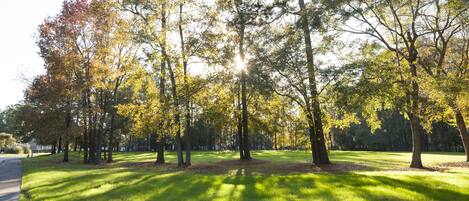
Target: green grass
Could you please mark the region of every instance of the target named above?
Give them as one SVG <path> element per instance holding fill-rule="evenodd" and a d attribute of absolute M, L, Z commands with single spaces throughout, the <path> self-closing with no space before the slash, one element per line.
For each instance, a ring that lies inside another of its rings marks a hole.
<path fill-rule="evenodd" d="M 469 168 L 448 168 L 438 171 L 408 170 L 410 153 L 392 152 L 370 152 L 332 151 L 330 155 L 333 163 L 340 164 L 357 164 L 368 168 L 353 171 L 317 172 L 297 172 L 275 171 L 294 163 L 307 163 L 311 157 L 309 152 L 293 151 L 257 151 L 252 153 L 255 159 L 269 161 L 263 164 L 231 166 L 222 170 L 202 169 L 181 170 L 170 166 L 155 166 L 151 164 L 155 159 L 155 153 L 116 153 L 116 163 L 96 166 L 81 164 L 78 153 L 72 153 L 71 163 L 60 163 L 61 155 L 36 157 L 31 159 L 23 158 L 24 171 L 21 200 L 127 200 L 131 201 L 146 200 L 469 200 Z M 205 167 L 204 165 L 216 164 L 220 161 L 238 159 L 238 152 L 194 152 L 192 160 L 195 167 Z M 464 155 L 455 153 L 423 153 L 423 163 L 428 166 L 436 166 L 441 163 L 464 161 Z M 166 158 L 168 162 L 175 163 L 175 153 L 169 153 Z M 142 165 L 134 165 L 138 162 L 149 162 Z"/>

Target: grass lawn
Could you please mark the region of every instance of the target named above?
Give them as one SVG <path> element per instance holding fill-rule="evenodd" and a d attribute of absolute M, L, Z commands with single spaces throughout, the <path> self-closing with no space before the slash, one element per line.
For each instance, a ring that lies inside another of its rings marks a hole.
<path fill-rule="evenodd" d="M 127 200 L 131 201 L 148 200 L 307 200 L 469 200 L 469 165 L 462 163 L 464 167 L 442 166 L 441 163 L 465 161 L 462 153 L 423 153 L 423 164 L 434 169 L 427 170 L 415 170 L 407 168 L 411 156 L 410 153 L 392 152 L 373 152 L 331 151 L 330 156 L 334 165 L 323 167 L 312 167 L 307 164 L 311 157 L 309 152 L 295 151 L 256 151 L 252 154 L 255 159 L 252 163 L 239 163 L 234 159 L 238 159 L 238 152 L 194 152 L 192 159 L 194 166 L 188 169 L 181 170 L 174 167 L 175 157 L 174 153 L 167 153 L 166 158 L 170 165 L 154 166 L 155 153 L 115 153 L 116 163 L 95 166 L 82 164 L 77 152 L 71 154 L 71 163 L 62 163 L 60 155 L 23 158 L 24 174 L 23 178 L 21 200 Z"/>

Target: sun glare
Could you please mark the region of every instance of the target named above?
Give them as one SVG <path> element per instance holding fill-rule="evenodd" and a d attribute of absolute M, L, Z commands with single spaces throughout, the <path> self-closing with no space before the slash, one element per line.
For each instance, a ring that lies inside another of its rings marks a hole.
<path fill-rule="evenodd" d="M 245 68 L 245 61 L 238 53 L 235 57 L 234 63 L 234 67 L 237 72 L 240 72 L 244 70 Z"/>

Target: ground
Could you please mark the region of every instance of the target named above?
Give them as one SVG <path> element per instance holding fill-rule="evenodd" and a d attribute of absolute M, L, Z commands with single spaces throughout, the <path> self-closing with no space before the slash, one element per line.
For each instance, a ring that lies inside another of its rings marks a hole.
<path fill-rule="evenodd" d="M 21 161 L 16 157 L 12 155 L 6 155 L 0 154 L 0 201 L 15 201 L 19 199 L 21 181 L 22 171 Z"/>
<path fill-rule="evenodd" d="M 80 153 L 72 153 L 71 163 L 61 163 L 61 155 L 35 157 L 23 159 L 24 173 L 22 187 L 21 200 L 127 200 L 131 201 L 146 200 L 346 200 L 469 200 L 469 165 L 463 161 L 464 157 L 462 153 L 423 153 L 423 162 L 429 169 L 419 170 L 407 168 L 410 158 L 410 153 L 390 152 L 371 152 L 331 151 L 330 156 L 334 165 L 315 167 L 309 165 L 310 153 L 301 151 L 256 151 L 252 154 L 255 159 L 251 162 L 238 162 L 238 152 L 194 152 L 192 160 L 194 165 L 190 168 L 182 169 L 175 168 L 175 153 L 167 153 L 168 165 L 157 166 L 153 162 L 156 157 L 154 153 L 115 153 L 116 163 L 97 165 L 83 165 L 78 157 Z"/>

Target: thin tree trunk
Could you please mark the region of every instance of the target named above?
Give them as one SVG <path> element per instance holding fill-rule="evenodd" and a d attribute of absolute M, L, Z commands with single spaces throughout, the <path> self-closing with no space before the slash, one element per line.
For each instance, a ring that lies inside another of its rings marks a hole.
<path fill-rule="evenodd" d="M 237 116 L 237 124 L 238 142 L 240 155 L 240 159 L 244 159 L 244 153 L 243 136 L 242 123 L 241 108 L 240 87 L 237 87 L 236 94 L 237 92 L 237 113 L 239 113 L 235 116 Z M 236 85 L 240 86 L 239 84 Z"/>
<path fill-rule="evenodd" d="M 251 160 L 250 150 L 248 122 L 248 118 L 247 97 L 247 72 L 246 66 L 241 67 L 243 68 L 241 72 L 241 95 L 242 117 L 242 123 L 243 145 L 243 159 L 247 160 Z M 239 34 L 240 39 L 239 44 L 239 52 L 241 60 L 245 61 L 244 46 L 244 42 L 245 28 L 243 23 L 242 23 Z M 241 18 L 243 18 L 243 14 L 241 14 Z"/>
<path fill-rule="evenodd" d="M 62 149 L 62 135 L 60 135 L 58 140 L 58 144 L 57 153 L 61 153 Z"/>
<path fill-rule="evenodd" d="M 74 142 L 74 146 L 73 150 L 75 153 L 78 149 L 78 137 L 76 137 Z"/>
<path fill-rule="evenodd" d="M 180 7 L 179 18 L 179 32 L 181 44 L 182 59 L 183 63 L 184 89 L 185 100 L 184 102 L 185 118 L 184 141 L 186 156 L 185 165 L 190 167 L 191 163 L 191 153 L 190 132 L 190 118 L 191 120 L 190 113 L 190 99 L 188 77 L 188 71 L 187 67 L 188 67 L 186 51 L 185 50 L 185 45 L 182 25 L 183 19 L 182 14 L 183 16 L 183 5 L 181 2 Z"/>
<path fill-rule="evenodd" d="M 63 162 L 69 162 L 69 144 L 68 140 L 65 140 L 64 147 L 64 153 Z"/>
<path fill-rule="evenodd" d="M 312 111 L 314 120 L 314 137 L 313 141 L 317 144 L 314 149 L 317 153 L 318 159 L 316 164 L 330 164 L 324 138 L 324 133 L 323 129 L 321 113 L 320 106 L 315 77 L 315 71 L 311 40 L 309 25 L 305 8 L 304 0 L 299 0 L 301 19 L 302 17 L 302 22 L 301 26 L 304 33 L 305 45 L 305 50 L 307 58 L 308 77 L 309 81 L 309 85 L 311 96 Z"/>
<path fill-rule="evenodd" d="M 118 88 L 120 84 L 120 79 L 122 78 L 118 77 L 116 81 L 113 92 L 112 109 L 110 124 L 110 130 L 108 142 L 108 151 L 107 162 L 109 163 L 113 162 L 113 152 L 114 142 L 115 118 L 116 114 L 114 106 L 117 104 L 117 94 Z"/>
<path fill-rule="evenodd" d="M 114 137 L 114 127 L 115 115 L 113 111 L 113 114 L 111 116 L 110 127 L 110 131 L 108 141 L 108 150 L 107 154 L 108 154 L 107 158 L 107 162 L 109 163 L 113 162 L 113 155 Z"/>
<path fill-rule="evenodd" d="M 88 126 L 86 122 L 86 117 L 85 120 L 84 126 L 85 128 L 83 134 L 83 143 L 82 141 L 83 153 L 84 155 L 83 162 L 86 163 L 84 164 L 89 163 L 88 154 Z"/>
<path fill-rule="evenodd" d="M 242 119 L 243 137 L 244 155 L 244 159 L 247 160 L 251 160 L 250 149 L 250 145 L 248 136 L 248 116 L 247 101 L 246 82 L 246 73 L 244 70 L 241 75 L 242 83 L 241 97 L 242 99 Z"/>
<path fill-rule="evenodd" d="M 164 164 L 165 163 L 164 150 L 165 143 L 164 124 L 164 118 L 162 118 L 158 124 L 158 130 L 159 132 L 157 136 L 158 142 L 157 154 L 157 158 L 156 163 L 160 164 Z M 165 95 L 165 63 L 163 60 L 161 63 L 160 78 L 160 82 L 159 86 L 160 90 L 160 104 L 162 108 L 162 117 L 164 117 L 166 113 L 165 111 L 166 106 Z"/>
<path fill-rule="evenodd" d="M 51 147 L 51 154 L 56 154 L 56 143 L 53 143 Z"/>
<path fill-rule="evenodd" d="M 166 64 L 165 59 L 161 60 L 161 65 L 159 77 L 160 78 L 159 87 L 160 96 L 159 101 L 161 109 L 162 115 L 161 114 L 162 117 L 159 123 L 158 128 L 159 135 L 157 135 L 158 140 L 157 157 L 156 163 L 161 164 L 165 163 L 164 151 L 165 147 L 165 137 L 166 137 L 165 133 L 164 124 L 166 113 L 166 105 L 165 84 L 166 72 L 165 68 Z M 166 17 L 164 11 L 162 14 L 162 28 L 165 29 L 166 27 Z M 165 51 L 165 48 L 163 48 L 162 51 Z M 163 41 L 164 42 L 165 38 Z"/>
<path fill-rule="evenodd" d="M 185 122 L 186 120 L 185 127 L 184 141 L 186 156 L 185 166 L 190 166 L 191 164 L 191 147 L 190 136 L 191 120 L 189 104 L 186 103 L 186 107 Z"/>
<path fill-rule="evenodd" d="M 453 107 L 453 111 L 455 115 L 457 126 L 462 140 L 466 156 L 466 161 L 469 162 L 469 136 L 466 124 L 465 123 L 463 115 L 457 107 Z"/>
<path fill-rule="evenodd" d="M 174 118 L 174 122 L 176 125 L 176 129 L 175 144 L 177 153 L 178 167 L 182 167 L 184 164 L 184 160 L 182 152 L 181 134 L 180 127 L 181 129 L 180 122 L 180 117 L 179 100 L 177 92 L 177 85 L 173 68 L 171 64 L 170 59 L 166 51 L 166 20 L 165 11 L 165 6 L 163 3 L 162 22 L 162 27 L 163 31 L 162 42 L 161 47 L 162 45 L 162 54 L 167 63 L 167 67 L 169 72 L 171 85 L 171 89 L 173 100 L 173 106 L 175 111 Z"/>
<path fill-rule="evenodd" d="M 177 154 L 178 163 L 178 167 L 183 167 L 184 165 L 184 160 L 182 150 L 181 136 L 180 125 L 181 125 L 180 120 L 179 99 L 177 93 L 177 89 L 174 72 L 171 66 L 168 58 L 167 57 L 168 68 L 170 76 L 172 86 L 173 106 L 175 110 L 174 119 L 176 126 L 176 134 L 175 143 Z"/>
<path fill-rule="evenodd" d="M 69 143 L 68 139 L 71 137 L 69 135 L 70 131 L 71 121 L 72 119 L 70 110 L 69 108 L 68 110 L 65 119 L 65 136 L 64 153 L 63 162 L 68 162 L 69 160 Z M 68 106 L 70 109 L 70 104 L 69 102 Z"/>

